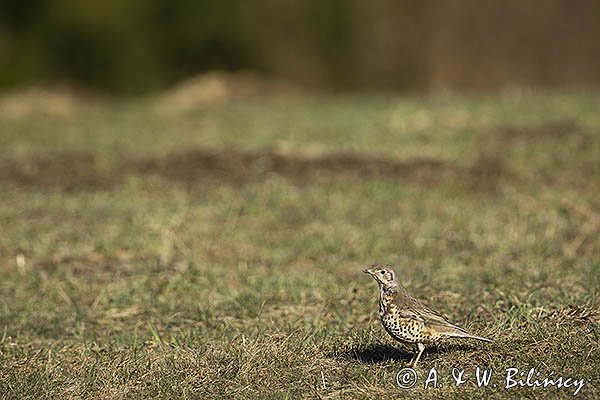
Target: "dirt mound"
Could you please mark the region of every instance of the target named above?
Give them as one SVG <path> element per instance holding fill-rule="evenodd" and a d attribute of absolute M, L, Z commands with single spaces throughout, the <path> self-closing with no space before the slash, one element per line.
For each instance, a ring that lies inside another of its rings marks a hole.
<path fill-rule="evenodd" d="M 242 73 L 210 72 L 187 80 L 183 82 L 156 98 L 156 105 L 158 112 L 168 115 L 179 115 L 203 106 L 225 103 L 238 100 L 253 98 L 266 98 L 273 99 L 295 97 L 300 96 L 304 91 L 297 86 L 278 80 L 262 78 L 252 73 Z"/>
<path fill-rule="evenodd" d="M 0 117 L 12 120 L 20 120 L 29 118 L 35 116 L 44 116 L 59 119 L 69 119 L 76 115 L 83 106 L 96 103 L 96 100 L 90 95 L 76 92 L 72 90 L 64 88 L 38 88 L 34 87 L 26 90 L 9 93 L 3 93 L 0 97 Z"/>

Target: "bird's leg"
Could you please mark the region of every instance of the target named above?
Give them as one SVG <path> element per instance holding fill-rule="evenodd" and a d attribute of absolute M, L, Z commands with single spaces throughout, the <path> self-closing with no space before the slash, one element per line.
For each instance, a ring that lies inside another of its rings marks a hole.
<path fill-rule="evenodd" d="M 409 346 L 411 355 L 411 359 L 409 363 L 408 362 L 408 367 L 412 367 L 418 352 L 418 349 L 412 346 Z"/>
<path fill-rule="evenodd" d="M 425 345 L 421 343 L 417 343 L 418 351 L 418 353 L 415 360 L 414 361 L 414 365 L 411 361 L 412 367 L 412 368 L 416 368 L 418 362 L 422 354 L 425 349 Z"/>

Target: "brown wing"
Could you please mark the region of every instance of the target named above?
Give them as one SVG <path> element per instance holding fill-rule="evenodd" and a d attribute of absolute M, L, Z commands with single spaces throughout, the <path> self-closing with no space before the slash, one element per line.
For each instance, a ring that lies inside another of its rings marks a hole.
<path fill-rule="evenodd" d="M 423 317 L 427 326 L 433 326 L 438 330 L 444 332 L 451 333 L 451 332 L 467 334 L 467 331 L 460 327 L 451 323 L 443 316 L 427 307 L 426 308 L 423 313 Z"/>
<path fill-rule="evenodd" d="M 398 307 L 401 310 L 400 315 L 404 317 L 414 319 L 423 322 L 427 326 L 434 327 L 439 331 L 467 333 L 464 329 L 451 323 L 443 316 L 430 308 L 423 303 L 404 292 L 403 295 L 397 297 L 394 302 Z"/>

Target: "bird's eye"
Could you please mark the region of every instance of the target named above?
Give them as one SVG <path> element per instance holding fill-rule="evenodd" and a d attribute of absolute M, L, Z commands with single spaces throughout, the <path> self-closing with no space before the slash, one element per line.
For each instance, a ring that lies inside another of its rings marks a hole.
<path fill-rule="evenodd" d="M 382 270 L 381 272 L 380 270 L 380 274 L 383 275 L 385 274 L 385 271 Z"/>

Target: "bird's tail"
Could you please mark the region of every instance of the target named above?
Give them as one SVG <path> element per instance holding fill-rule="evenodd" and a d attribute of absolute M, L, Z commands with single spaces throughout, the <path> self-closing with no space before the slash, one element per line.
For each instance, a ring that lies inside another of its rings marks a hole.
<path fill-rule="evenodd" d="M 463 338 L 467 338 L 479 340 L 492 343 L 493 341 L 487 338 L 470 334 L 464 331 L 460 330 L 456 330 L 451 332 L 447 332 L 446 335 L 448 337 Z"/>

